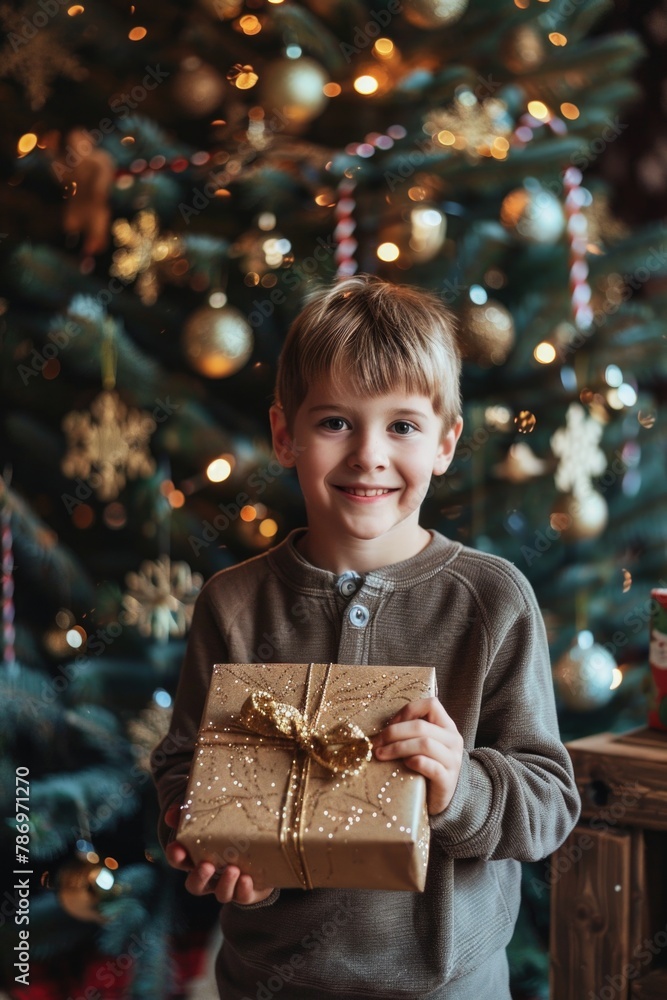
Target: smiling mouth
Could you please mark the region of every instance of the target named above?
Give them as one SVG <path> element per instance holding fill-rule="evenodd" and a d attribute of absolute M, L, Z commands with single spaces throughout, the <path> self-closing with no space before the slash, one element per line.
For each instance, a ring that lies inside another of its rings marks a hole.
<path fill-rule="evenodd" d="M 395 491 L 395 488 L 378 488 L 370 489 L 356 488 L 341 486 L 337 486 L 336 488 L 349 495 L 361 497 L 374 497 L 388 494 Z"/>

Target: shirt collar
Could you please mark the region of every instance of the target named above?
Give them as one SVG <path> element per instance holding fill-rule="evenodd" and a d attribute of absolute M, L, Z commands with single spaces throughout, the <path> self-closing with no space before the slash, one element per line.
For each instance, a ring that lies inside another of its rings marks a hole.
<path fill-rule="evenodd" d="M 364 575 L 364 586 L 379 590 L 406 590 L 440 571 L 444 564 L 455 558 L 461 548 L 461 543 L 452 541 L 433 529 L 429 529 L 432 537 L 429 545 L 413 557 L 375 570 Z M 332 572 L 315 566 L 303 557 L 294 544 L 306 532 L 306 528 L 296 528 L 268 553 L 268 560 L 273 570 L 293 589 L 310 594 L 331 592 L 335 587 L 338 576 Z"/>

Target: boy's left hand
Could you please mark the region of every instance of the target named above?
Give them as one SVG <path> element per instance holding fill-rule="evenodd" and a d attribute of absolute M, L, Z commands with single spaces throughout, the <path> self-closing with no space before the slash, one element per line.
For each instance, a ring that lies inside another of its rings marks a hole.
<path fill-rule="evenodd" d="M 407 704 L 389 720 L 381 732 L 372 738 L 375 753 L 378 759 L 384 761 L 402 758 L 407 766 L 423 775 L 427 780 L 427 801 L 429 814 L 441 813 L 449 804 L 455 791 L 461 767 L 463 754 L 463 739 L 455 724 L 438 699 L 433 697 L 415 700 Z"/>

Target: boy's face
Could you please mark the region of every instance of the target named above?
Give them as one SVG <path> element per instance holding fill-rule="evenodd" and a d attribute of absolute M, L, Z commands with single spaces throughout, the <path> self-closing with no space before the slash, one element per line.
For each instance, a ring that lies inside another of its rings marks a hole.
<path fill-rule="evenodd" d="M 421 551 L 429 537 L 418 524 L 419 511 L 433 476 L 443 474 L 452 460 L 462 425 L 460 418 L 454 428 L 443 433 L 442 419 L 435 414 L 429 397 L 397 391 L 379 397 L 365 397 L 322 376 L 311 388 L 298 410 L 290 433 L 282 410 L 272 406 L 271 415 L 274 448 L 279 461 L 287 467 L 295 466 L 306 505 L 308 520 L 309 553 L 338 551 L 361 554 L 372 549 L 372 559 L 379 565 L 401 561 Z M 331 559 L 327 568 L 335 569 Z"/>

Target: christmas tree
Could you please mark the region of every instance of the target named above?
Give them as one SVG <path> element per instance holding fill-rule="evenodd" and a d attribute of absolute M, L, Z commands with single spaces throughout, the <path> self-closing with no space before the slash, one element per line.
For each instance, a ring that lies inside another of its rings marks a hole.
<path fill-rule="evenodd" d="M 297 483 L 271 455 L 267 416 L 277 357 L 291 320 L 314 288 L 359 271 L 436 290 L 457 315 L 464 358 L 464 431 L 453 467 L 429 491 L 422 522 L 468 544 L 510 559 L 531 579 L 548 625 L 563 738 L 642 724 L 646 717 L 650 588 L 666 584 L 662 402 L 667 371 L 662 323 L 667 247 L 662 223 L 630 228 L 615 217 L 595 160 L 619 138 L 639 90 L 632 77 L 643 48 L 634 34 L 595 29 L 606 5 L 598 0 L 389 0 L 372 4 L 222 0 L 134 5 L 39 2 L 0 8 L 6 38 L 0 61 L 5 128 L 2 187 L 2 347 L 3 765 L 8 793 L 3 812 L 5 845 L 30 874 L 29 954 L 34 982 L 79 993 L 152 999 L 183 995 L 218 906 L 189 896 L 156 842 L 157 809 L 147 755 L 165 731 L 194 600 L 204 580 L 220 569 L 266 549 L 305 521 Z M 525 866 L 525 898 L 510 957 L 514 997 L 548 997 L 548 863 Z M 13 966 L 22 898 L 9 884 L 0 939 L 4 975 L 13 996 L 30 995 Z"/>

